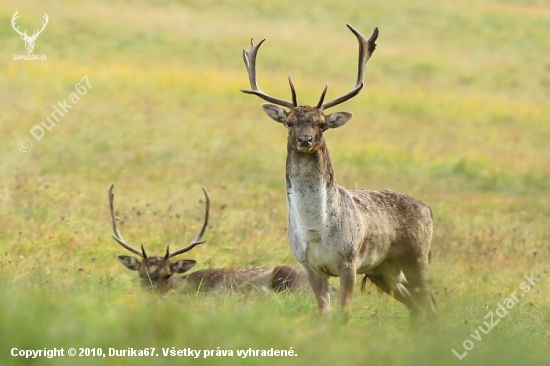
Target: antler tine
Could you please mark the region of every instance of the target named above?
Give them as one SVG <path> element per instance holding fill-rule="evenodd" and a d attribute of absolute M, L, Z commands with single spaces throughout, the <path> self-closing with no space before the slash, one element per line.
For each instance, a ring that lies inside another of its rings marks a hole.
<path fill-rule="evenodd" d="M 252 94 L 257 96 L 267 101 L 278 105 L 283 106 L 290 108 L 296 107 L 296 98 L 295 91 L 289 76 L 289 80 L 293 97 L 293 103 L 280 99 L 270 96 L 262 91 L 259 87 L 257 83 L 256 72 L 256 57 L 259 49 L 262 44 L 265 40 L 265 38 L 256 45 L 255 46 L 252 38 L 250 51 L 243 50 L 243 60 L 245 64 L 249 78 L 251 90 L 240 89 L 241 92 L 248 94 Z"/>
<path fill-rule="evenodd" d="M 22 35 L 26 35 L 26 29 L 24 33 L 20 31 L 19 32 L 19 27 L 18 25 L 16 29 L 16 25 L 15 23 L 18 18 L 19 18 L 18 13 L 18 11 L 16 11 L 12 18 L 12 19 L 11 23 L 13 28 L 18 34 Z"/>
<path fill-rule="evenodd" d="M 38 36 L 45 28 L 45 27 L 48 23 L 49 18 L 48 17 L 46 13 L 45 14 L 44 16 L 45 22 L 42 23 L 42 29 L 40 30 L 34 30 L 33 35 L 30 37 L 38 37 Z"/>
<path fill-rule="evenodd" d="M 359 45 L 358 70 L 357 78 L 355 86 L 351 91 L 342 96 L 322 104 L 322 99 L 321 97 L 320 108 L 322 110 L 327 109 L 351 99 L 359 93 L 363 87 L 363 79 L 367 61 L 369 60 L 376 47 L 376 42 L 379 32 L 378 27 L 375 28 L 372 35 L 368 40 L 351 26 L 349 23 L 347 26 L 350 30 L 357 38 Z M 323 96 L 324 98 L 324 91 Z"/>
<path fill-rule="evenodd" d="M 208 222 L 209 217 L 210 201 L 208 194 L 204 187 L 202 187 L 203 192 L 205 196 L 206 202 L 205 217 L 203 225 L 199 231 L 196 236 L 190 244 L 184 248 L 174 251 L 169 253 L 167 259 L 172 257 L 186 252 L 191 250 L 196 246 L 205 242 L 205 241 L 201 239 L 206 229 Z"/>
<path fill-rule="evenodd" d="M 290 74 L 288 77 L 288 81 L 291 89 L 292 98 L 292 102 L 294 106 L 297 106 L 297 98 L 296 93 L 293 82 L 292 81 Z"/>
<path fill-rule="evenodd" d="M 110 189 L 109 187 L 108 193 L 110 208 L 111 217 L 114 234 L 112 237 L 123 247 L 133 253 L 143 258 L 147 258 L 142 244 L 142 252 L 126 243 L 119 231 L 116 222 L 117 219 L 115 215 L 114 208 L 114 197 L 113 190 L 114 184 L 111 184 Z"/>
<path fill-rule="evenodd" d="M 41 33 L 44 29 L 47 24 L 48 24 L 49 18 L 47 14 L 45 13 L 44 17 L 45 21 L 44 23 L 43 21 L 43 25 L 41 30 L 39 31 L 38 31 L 37 35 Z"/>
<path fill-rule="evenodd" d="M 328 82 L 325 86 L 320 98 L 320 99 L 316 107 L 317 109 L 321 109 L 323 103 L 328 87 Z"/>

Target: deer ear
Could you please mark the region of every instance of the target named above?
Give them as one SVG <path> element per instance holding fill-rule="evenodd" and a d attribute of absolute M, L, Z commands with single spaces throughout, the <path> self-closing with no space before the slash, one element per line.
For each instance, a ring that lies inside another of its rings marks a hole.
<path fill-rule="evenodd" d="M 353 117 L 353 114 L 349 112 L 334 112 L 327 116 L 325 122 L 325 129 L 336 128 L 341 127 Z"/>
<path fill-rule="evenodd" d="M 175 273 L 181 273 L 179 274 L 186 272 L 196 265 L 197 262 L 193 260 L 181 260 L 177 262 L 174 265 L 173 269 Z"/>
<path fill-rule="evenodd" d="M 117 257 L 120 262 L 127 268 L 133 271 L 137 271 L 140 267 L 140 261 L 139 261 L 133 257 L 124 255 L 118 255 Z"/>
<path fill-rule="evenodd" d="M 287 119 L 287 112 L 281 107 L 276 105 L 270 104 L 263 104 L 262 107 L 266 114 L 272 119 L 280 123 L 281 123 L 285 124 Z"/>

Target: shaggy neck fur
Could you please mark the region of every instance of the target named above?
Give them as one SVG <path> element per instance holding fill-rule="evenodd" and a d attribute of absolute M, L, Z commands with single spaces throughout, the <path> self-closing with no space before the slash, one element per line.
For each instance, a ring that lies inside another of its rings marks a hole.
<path fill-rule="evenodd" d="M 316 152 L 310 153 L 304 153 L 296 151 L 289 141 L 287 149 L 286 174 L 286 181 L 287 193 L 293 190 L 299 190 L 305 185 L 322 186 L 327 190 L 336 189 L 336 185 L 334 179 L 334 174 L 328 150 L 325 141 L 323 137 Z"/>
<path fill-rule="evenodd" d="M 327 244 L 326 240 L 329 232 L 333 226 L 330 222 L 335 220 L 339 201 L 338 190 L 334 180 L 334 175 L 327 148 L 323 140 L 319 149 L 312 153 L 302 153 L 289 148 L 287 159 L 286 184 L 287 190 L 287 200 L 289 212 L 288 233 L 293 252 L 298 261 L 305 263 L 308 259 L 313 260 L 312 256 L 318 257 L 318 250 L 324 251 L 323 247 Z"/>

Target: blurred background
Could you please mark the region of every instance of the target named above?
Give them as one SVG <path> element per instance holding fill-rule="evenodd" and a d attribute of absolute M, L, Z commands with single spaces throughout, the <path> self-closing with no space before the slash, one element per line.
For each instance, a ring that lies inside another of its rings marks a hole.
<path fill-rule="evenodd" d="M 1 331 L 11 338 L 2 342 L 2 364 L 25 362 L 9 355 L 10 349 L 57 347 L 180 347 L 236 349 L 294 348 L 297 358 L 210 358 L 202 363 L 257 363 L 364 364 L 401 364 L 413 358 L 423 364 L 450 364 L 457 361 L 452 348 L 469 364 L 543 364 L 548 361 L 550 317 L 549 253 L 550 127 L 550 3 L 540 0 L 422 1 L 131 1 L 3 1 L 0 7 L 0 210 Z M 344 24 L 349 23 L 367 37 L 379 26 L 378 47 L 367 65 L 364 89 L 356 98 L 336 108 L 355 114 L 347 126 L 326 133 L 337 182 L 348 189 L 391 189 L 414 196 L 432 206 L 435 224 L 432 252 L 433 285 L 443 313 L 439 328 L 417 333 L 408 329 L 407 309 L 370 286 L 362 296 L 357 287 L 351 324 L 342 327 L 336 319 L 319 320 L 312 294 L 248 297 L 238 294 L 160 297 L 143 292 L 134 274 L 117 263 L 116 254 L 127 254 L 111 238 L 106 189 L 114 182 L 119 225 L 126 240 L 155 254 L 190 243 L 201 223 L 204 204 L 200 186 L 207 188 L 213 204 L 205 244 L 186 254 L 202 268 L 295 263 L 286 238 L 285 158 L 286 130 L 263 114 L 260 99 L 238 91 L 249 86 L 241 49 L 265 38 L 257 63 L 259 86 L 268 94 L 290 100 L 287 75 L 292 74 L 300 104 L 316 104 L 325 82 L 329 82 L 328 100 L 353 88 L 357 67 L 357 41 Z M 469 337 L 491 312 L 532 273 L 540 281 L 481 342 Z M 17 10 L 16 27 L 30 35 L 41 28 L 46 13 L 50 20 L 35 41 L 33 55 L 45 55 L 46 60 L 21 60 L 27 53 L 25 43 L 10 24 Z M 109 359 L 83 358 L 82 363 L 99 364 Z M 468 351 L 462 346 L 465 339 L 471 339 L 475 348 Z M 64 364 L 68 359 L 41 360 L 46 364 Z M 147 360 L 117 359 L 134 365 Z M 171 357 L 159 357 L 156 362 L 175 362 Z"/>

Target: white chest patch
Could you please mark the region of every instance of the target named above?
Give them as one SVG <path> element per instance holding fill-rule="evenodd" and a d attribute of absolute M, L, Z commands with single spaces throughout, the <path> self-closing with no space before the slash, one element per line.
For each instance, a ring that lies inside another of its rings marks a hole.
<path fill-rule="evenodd" d="M 340 257 L 339 250 L 337 246 L 330 242 L 330 234 L 329 229 L 334 226 L 328 213 L 331 209 L 330 204 L 330 200 L 327 200 L 327 191 L 323 183 L 315 185 L 298 185 L 297 189 L 288 188 L 287 193 L 289 216 L 289 225 L 288 232 L 290 244 L 294 255 L 299 262 L 303 263 L 307 262 L 309 266 L 316 267 L 322 267 L 328 270 L 331 263 L 336 263 L 341 262 L 334 257 Z M 340 272 L 336 269 L 330 269 L 330 272 Z"/>

